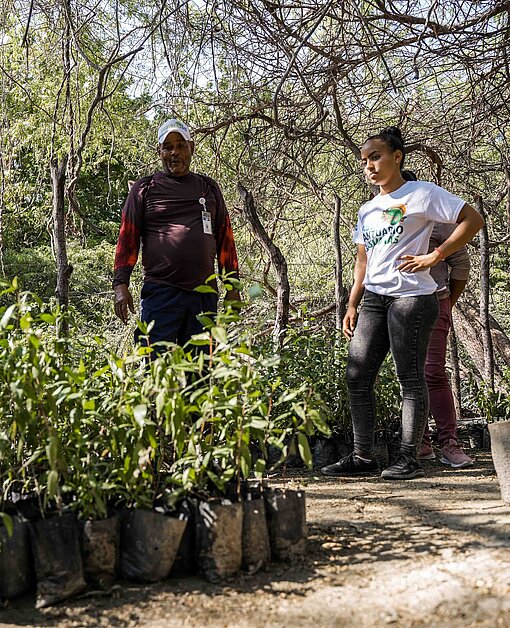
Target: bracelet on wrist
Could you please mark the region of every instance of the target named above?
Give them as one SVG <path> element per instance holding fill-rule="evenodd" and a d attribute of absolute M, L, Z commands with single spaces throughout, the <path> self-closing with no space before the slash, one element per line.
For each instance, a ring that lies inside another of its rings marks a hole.
<path fill-rule="evenodd" d="M 440 248 L 436 247 L 434 250 L 439 253 L 441 260 L 441 261 L 445 261 L 446 257 L 443 252 L 442 252 Z"/>

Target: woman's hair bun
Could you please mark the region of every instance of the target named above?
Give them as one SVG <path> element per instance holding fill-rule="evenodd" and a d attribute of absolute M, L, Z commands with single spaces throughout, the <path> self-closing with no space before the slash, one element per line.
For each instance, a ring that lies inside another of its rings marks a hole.
<path fill-rule="evenodd" d="M 403 139 L 401 131 L 398 127 L 394 126 L 388 126 L 383 129 L 380 133 L 380 135 L 390 135 L 395 136 L 403 142 Z"/>

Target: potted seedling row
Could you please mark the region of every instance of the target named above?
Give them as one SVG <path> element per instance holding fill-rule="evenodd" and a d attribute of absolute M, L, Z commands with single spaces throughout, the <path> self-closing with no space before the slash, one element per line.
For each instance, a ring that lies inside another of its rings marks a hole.
<path fill-rule="evenodd" d="M 224 319 L 203 317 L 206 331 L 185 348 L 172 346 L 151 360 L 150 348 L 136 347 L 132 353 L 121 357 L 105 350 L 99 338 L 82 338 L 80 333 L 58 337 L 65 315 L 11 285 L 12 305 L 0 308 L 0 450 L 2 493 L 0 500 L 0 566 L 12 575 L 11 581 L 0 580 L 0 596 L 17 596 L 36 580 L 39 608 L 80 592 L 87 584 L 107 586 L 118 576 L 148 583 L 182 571 L 198 571 L 211 581 L 231 576 L 242 566 L 250 573 L 267 566 L 272 548 L 274 557 L 287 557 L 281 539 L 289 533 L 288 548 L 300 546 L 295 533 L 284 520 L 285 507 L 297 501 L 291 496 L 246 490 L 246 479 L 265 476 L 269 445 L 281 451 L 280 461 L 287 459 L 292 446 L 309 467 L 312 461 L 308 438 L 318 431 L 327 433 L 310 388 L 306 384 L 289 391 L 278 378 L 279 358 L 257 355 L 235 327 L 236 314 L 230 312 Z M 17 492 L 36 507 L 27 518 L 12 497 Z M 253 455 L 255 441 L 260 455 Z M 301 534 L 307 529 L 299 523 Z"/>

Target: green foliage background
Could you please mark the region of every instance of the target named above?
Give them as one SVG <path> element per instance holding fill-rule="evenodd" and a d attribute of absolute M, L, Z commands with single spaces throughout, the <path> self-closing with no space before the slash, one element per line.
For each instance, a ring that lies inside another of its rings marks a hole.
<path fill-rule="evenodd" d="M 407 156 L 407 165 L 423 179 L 440 181 L 437 167 L 429 153 L 434 150 L 442 164 L 440 183 L 473 204 L 480 193 L 486 207 L 491 242 L 491 311 L 508 335 L 510 283 L 505 178 L 509 165 L 508 69 L 500 61 L 508 57 L 508 14 L 483 17 L 494 2 L 470 3 L 457 12 L 457 2 L 438 2 L 432 18 L 443 25 L 445 34 L 434 38 L 428 31 L 422 35 L 403 19 L 410 13 L 423 20 L 429 7 L 398 3 L 394 19 L 381 18 L 380 2 L 344 3 L 332 7 L 308 38 L 309 29 L 326 6 L 324 2 L 296 5 L 277 14 L 267 3 L 224 2 L 135 5 L 131 2 L 71 4 L 71 25 L 59 3 L 35 3 L 30 22 L 27 2 L 7 0 L 1 8 L 4 26 L 0 49 L 1 101 L 0 261 L 3 278 L 18 277 L 21 286 L 52 304 L 56 275 L 50 236 L 52 196 L 49 157 L 75 156 L 103 66 L 115 54 L 137 53 L 112 66 L 106 75 L 104 98 L 94 112 L 76 188 L 79 214 L 68 206 L 66 229 L 72 274 L 70 295 L 79 335 L 101 337 L 107 349 L 122 354 L 131 350 L 134 322 L 126 329 L 113 316 L 110 287 L 115 244 L 128 181 L 157 170 L 156 133 L 161 121 L 175 114 L 189 122 L 197 141 L 193 169 L 214 176 L 221 184 L 233 221 L 246 294 L 256 286 L 243 317 L 244 330 L 263 343 L 274 315 L 274 270 L 244 221 L 236 188 L 239 180 L 253 192 L 262 222 L 288 260 L 294 321 L 282 355 L 282 380 L 292 388 L 310 382 L 322 398 L 329 424 L 341 431 L 349 422 L 343 377 L 347 344 L 336 336 L 332 317 L 312 317 L 311 312 L 333 301 L 335 277 L 332 231 L 334 196 L 340 197 L 344 286 L 351 285 L 354 253 L 351 237 L 358 207 L 371 193 L 363 179 L 354 147 L 386 124 L 399 123 L 409 143 L 425 145 L 428 151 L 416 150 Z M 383 422 L 397 415 L 398 390 L 389 362 L 381 374 L 380 398 Z M 474 270 L 468 291 L 478 297 L 478 253 L 475 245 L 471 250 Z M 466 20 L 478 18 L 477 26 L 446 32 L 464 11 Z M 142 275 L 138 269 L 133 278 L 133 293 L 138 294 Z M 66 48 L 70 57 L 68 77 L 62 66 Z M 472 390 L 466 398 L 475 406 L 478 397 Z"/>

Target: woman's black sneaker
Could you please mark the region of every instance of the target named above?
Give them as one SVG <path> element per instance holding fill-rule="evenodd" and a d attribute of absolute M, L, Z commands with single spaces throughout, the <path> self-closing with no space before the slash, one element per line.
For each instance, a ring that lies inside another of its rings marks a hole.
<path fill-rule="evenodd" d="M 375 459 L 368 461 L 361 458 L 353 452 L 336 463 L 326 466 L 321 469 L 321 473 L 326 476 L 336 477 L 349 476 L 359 476 L 372 474 L 379 471 L 378 463 Z"/>
<path fill-rule="evenodd" d="M 381 477 L 384 479 L 398 480 L 405 479 L 410 479 L 424 476 L 424 472 L 420 463 L 415 459 L 413 457 L 403 453 L 400 453 L 395 461 L 387 468 L 382 472 Z"/>

